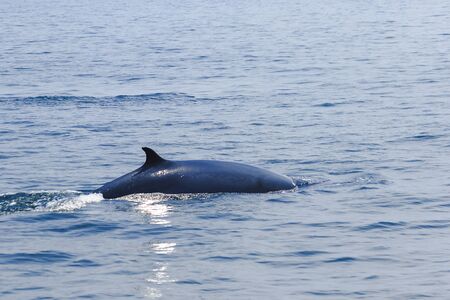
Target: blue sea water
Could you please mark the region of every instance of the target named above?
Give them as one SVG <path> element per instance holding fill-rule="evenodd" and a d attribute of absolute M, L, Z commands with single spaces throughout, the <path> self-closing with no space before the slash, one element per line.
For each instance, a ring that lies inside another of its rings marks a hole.
<path fill-rule="evenodd" d="M 449 299 L 450 293 L 450 4 L 445 1 L 186 1 L 19 1 L 0 1 L 0 299 L 310 299 Z M 264 194 L 162 195 L 136 195 L 110 201 L 88 191 L 141 165 L 145 158 L 140 146 L 150 146 L 169 159 L 218 159 L 249 163 L 291 176 L 299 183 L 297 190 Z"/>

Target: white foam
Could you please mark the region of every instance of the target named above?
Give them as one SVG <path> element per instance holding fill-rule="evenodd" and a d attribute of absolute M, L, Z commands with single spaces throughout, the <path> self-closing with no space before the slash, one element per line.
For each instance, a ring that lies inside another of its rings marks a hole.
<path fill-rule="evenodd" d="M 125 196 L 119 198 L 121 199 L 134 202 L 138 202 L 147 201 L 158 202 L 166 200 L 174 200 L 172 199 L 181 200 L 188 200 L 193 198 L 197 198 L 199 196 L 204 194 L 174 194 L 152 193 L 141 193 L 139 194 L 133 194 Z"/>
<path fill-rule="evenodd" d="M 104 200 L 102 194 L 92 193 L 94 194 L 85 194 L 75 195 L 66 199 L 61 199 L 49 202 L 45 206 L 44 210 L 59 211 L 70 211 L 82 208 L 91 203 L 96 203 Z"/>

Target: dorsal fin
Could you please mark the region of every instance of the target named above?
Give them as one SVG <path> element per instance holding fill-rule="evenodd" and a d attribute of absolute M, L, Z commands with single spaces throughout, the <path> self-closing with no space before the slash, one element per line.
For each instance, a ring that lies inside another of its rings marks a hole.
<path fill-rule="evenodd" d="M 161 157 L 153 150 L 147 147 L 142 147 L 143 150 L 146 154 L 146 160 L 144 164 L 144 166 L 152 166 L 164 161 L 166 161 Z"/>

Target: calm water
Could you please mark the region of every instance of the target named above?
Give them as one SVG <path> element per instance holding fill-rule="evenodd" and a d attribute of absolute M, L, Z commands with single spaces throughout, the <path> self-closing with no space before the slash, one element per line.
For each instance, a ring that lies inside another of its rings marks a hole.
<path fill-rule="evenodd" d="M 0 299 L 154 299 L 446 299 L 450 298 L 450 7 L 446 1 L 348 1 L 191 1 L 183 4 L 173 1 L 5 1 L 0 6 Z M 161 195 L 140 195 L 109 201 L 88 191 L 143 164 L 144 156 L 140 146 L 150 146 L 169 159 L 221 159 L 248 163 L 289 175 L 301 184 L 296 191 L 254 195 L 234 194 L 165 196 Z"/>

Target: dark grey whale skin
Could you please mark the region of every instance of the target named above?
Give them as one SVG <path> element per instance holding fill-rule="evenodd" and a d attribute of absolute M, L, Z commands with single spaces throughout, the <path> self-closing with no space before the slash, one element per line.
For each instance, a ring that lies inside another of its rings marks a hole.
<path fill-rule="evenodd" d="M 110 199 L 138 193 L 159 193 L 170 194 L 193 193 L 264 193 L 273 191 L 294 189 L 295 185 L 291 178 L 260 168 L 240 163 L 222 161 L 204 160 L 171 161 L 163 159 L 152 149 L 144 147 L 147 158 L 143 166 L 106 184 L 93 192 L 102 194 L 105 199 Z"/>

